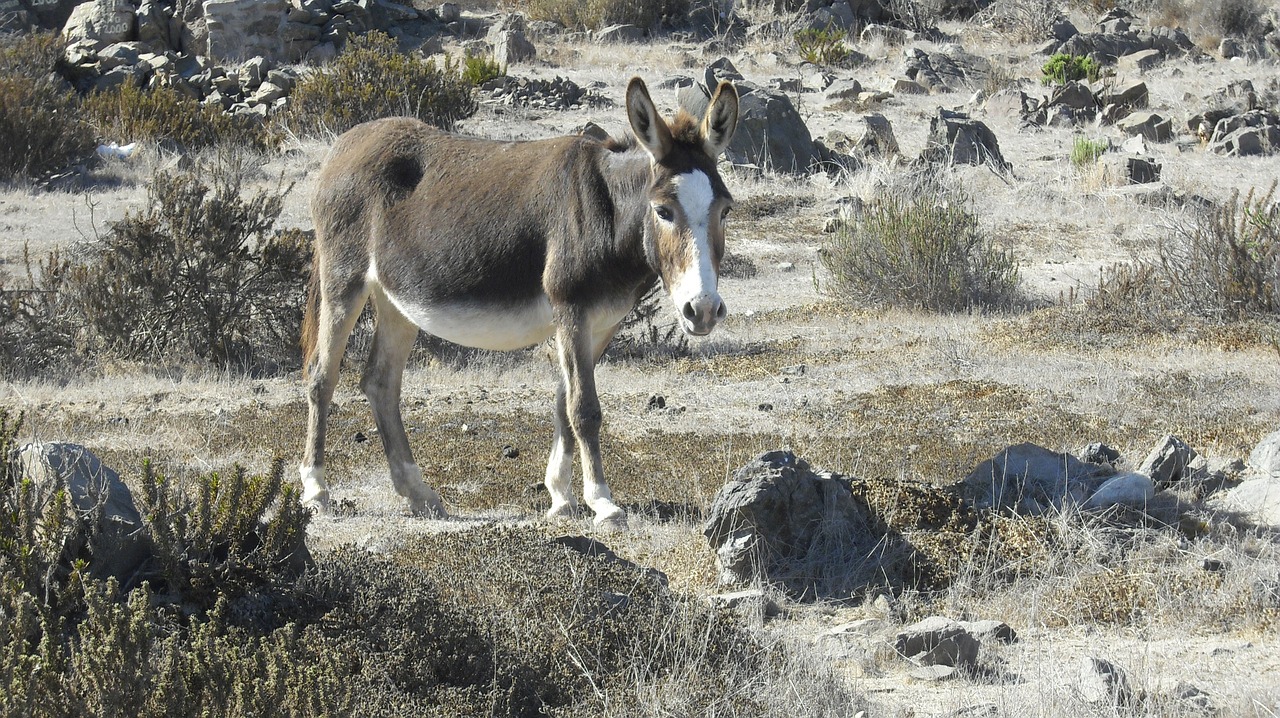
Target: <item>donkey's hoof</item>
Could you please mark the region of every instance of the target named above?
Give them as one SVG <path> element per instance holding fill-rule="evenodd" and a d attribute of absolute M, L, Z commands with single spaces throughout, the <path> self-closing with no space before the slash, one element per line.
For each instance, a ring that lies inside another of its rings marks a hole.
<path fill-rule="evenodd" d="M 410 499 L 409 503 L 411 513 L 415 516 L 434 519 L 448 519 L 448 514 L 440 500 L 437 498 L 429 500 L 418 500 Z"/>
<path fill-rule="evenodd" d="M 318 516 L 326 516 L 331 514 L 331 504 L 329 492 L 324 490 L 313 493 L 305 493 L 300 500 L 304 508 L 308 509 Z"/>
<path fill-rule="evenodd" d="M 606 531 L 625 531 L 628 527 L 628 518 L 626 512 L 620 508 L 615 511 L 598 515 L 594 518 L 594 523 L 597 528 Z"/>
<path fill-rule="evenodd" d="M 569 502 L 564 502 L 557 505 L 553 505 L 546 514 L 547 519 L 555 520 L 556 519 L 571 519 L 580 518 L 582 515 L 581 509 L 577 504 Z"/>

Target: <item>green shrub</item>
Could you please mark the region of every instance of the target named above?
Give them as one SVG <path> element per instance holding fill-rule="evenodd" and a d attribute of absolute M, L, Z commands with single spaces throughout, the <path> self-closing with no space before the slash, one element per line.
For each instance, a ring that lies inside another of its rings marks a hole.
<path fill-rule="evenodd" d="M 838 65 L 848 58 L 850 53 L 848 48 L 845 44 L 845 35 L 844 31 L 832 28 L 824 29 L 808 28 L 795 33 L 794 37 L 801 59 L 812 64 L 825 66 Z"/>
<path fill-rule="evenodd" d="M 224 113 L 220 107 L 203 104 L 169 87 L 142 89 L 129 82 L 109 90 L 90 94 L 82 102 L 83 110 L 101 138 L 125 142 L 144 140 L 172 143 L 186 150 L 193 150 L 220 144 L 246 146 L 261 150 L 270 149 L 278 145 L 280 136 L 258 118 Z"/>
<path fill-rule="evenodd" d="M 25 178 L 35 178 L 61 169 L 91 153 L 94 147 L 93 131 L 80 117 L 74 92 L 54 71 L 64 45 L 56 34 L 0 35 L 0 138 L 0 181 L 8 182 Z"/>
<path fill-rule="evenodd" d="M 291 96 L 286 121 L 292 131 L 309 135 L 328 133 L 339 134 L 363 122 L 389 116 L 413 116 L 438 127 L 450 130 L 456 122 L 474 113 L 477 105 L 471 95 L 471 83 L 466 80 L 454 60 L 447 58 L 441 68 L 435 62 L 399 52 L 396 41 L 379 32 L 372 32 L 352 39 L 347 48 L 331 65 L 301 78 Z"/>
<path fill-rule="evenodd" d="M 616 24 L 630 24 L 646 30 L 659 25 L 665 20 L 678 21 L 686 16 L 690 8 L 689 0 L 526 0 L 523 6 L 531 19 L 556 21 L 569 28 L 599 29 Z"/>
<path fill-rule="evenodd" d="M 482 55 L 474 55 L 467 53 L 463 62 L 462 78 L 475 87 L 491 80 L 506 76 L 507 68 L 499 63 L 495 59 Z"/>
<path fill-rule="evenodd" d="M 1107 140 L 1092 140 L 1083 136 L 1074 137 L 1070 158 L 1073 165 L 1077 167 L 1084 167 L 1092 165 L 1111 148 Z"/>
<path fill-rule="evenodd" d="M 1007 307 L 1016 303 L 1019 274 L 1017 261 L 1008 253 L 994 246 L 978 225 L 976 217 L 966 209 L 966 198 L 954 190 L 945 190 L 928 181 L 921 186 L 891 192 L 870 206 L 857 218 L 844 224 L 822 249 L 821 262 L 831 275 L 832 293 L 865 305 L 919 308 L 940 311 L 958 311 L 974 307 L 989 308 Z"/>
<path fill-rule="evenodd" d="M 132 359 L 155 360 L 175 352 L 204 359 L 221 366 L 268 368 L 274 363 L 294 363 L 310 249 L 301 231 L 276 232 L 273 228 L 281 210 L 285 191 L 261 192 L 249 200 L 240 197 L 236 174 L 220 163 L 208 171 L 179 174 L 157 173 L 148 191 L 148 209 L 115 222 L 85 263 L 73 269 L 71 287 L 97 349 Z"/>
<path fill-rule="evenodd" d="M 1066 82 L 1086 79 L 1090 81 L 1096 80 L 1100 77 L 1101 67 L 1091 58 L 1060 53 L 1052 56 L 1042 67 L 1042 84 L 1065 84 Z"/>

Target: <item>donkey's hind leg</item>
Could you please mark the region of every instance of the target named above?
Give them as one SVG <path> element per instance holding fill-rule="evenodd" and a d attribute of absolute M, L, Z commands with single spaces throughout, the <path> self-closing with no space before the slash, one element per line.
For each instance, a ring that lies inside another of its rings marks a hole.
<path fill-rule="evenodd" d="M 377 314 L 376 328 L 369 356 L 360 385 L 370 404 L 389 466 L 391 478 L 397 493 L 406 498 L 413 513 L 443 518 L 447 515 L 438 494 L 424 483 L 422 473 L 414 460 L 403 423 L 400 407 L 403 374 L 418 333 L 418 327 L 408 319 L 379 291 L 374 292 L 374 303 Z"/>
<path fill-rule="evenodd" d="M 329 494 L 324 477 L 324 460 L 328 413 L 338 379 L 340 364 L 351 332 L 367 299 L 368 291 L 363 284 L 354 282 L 338 291 L 321 281 L 318 300 L 315 344 L 307 358 L 307 376 L 308 416 L 307 439 L 300 471 L 303 486 L 302 503 L 323 513 L 329 510 Z"/>

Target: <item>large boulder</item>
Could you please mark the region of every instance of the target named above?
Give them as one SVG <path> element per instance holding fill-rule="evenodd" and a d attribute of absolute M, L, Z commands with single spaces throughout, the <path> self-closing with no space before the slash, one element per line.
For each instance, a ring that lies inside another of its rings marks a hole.
<path fill-rule="evenodd" d="M 309 30 L 315 26 L 286 22 L 289 5 L 283 0 L 206 0 L 203 5 L 207 43 L 207 54 L 217 60 L 242 61 L 257 56 L 278 60 L 286 57 L 286 39 L 292 43 L 311 41 L 311 47 L 318 43 L 319 29 Z M 286 26 L 295 27 L 286 38 Z M 307 37 L 300 35 L 305 30 Z"/>
<path fill-rule="evenodd" d="M 80 40 L 92 40 L 105 44 L 127 41 L 133 38 L 135 27 L 136 4 L 127 0 L 90 0 L 78 6 L 72 11 L 63 28 L 63 34 L 70 43 Z"/>
<path fill-rule="evenodd" d="M 980 641 L 959 622 L 942 616 L 932 616 L 905 627 L 896 636 L 894 647 L 898 654 L 920 665 L 928 666 L 937 665 L 956 667 L 970 667 L 976 664 L 981 645 Z"/>
<path fill-rule="evenodd" d="M 779 583 L 797 596 L 843 595 L 885 575 L 884 558 L 887 543 L 865 504 L 853 496 L 848 480 L 839 475 L 814 472 L 806 462 L 787 451 L 772 451 L 743 467 L 718 491 L 707 514 L 704 534 L 717 554 L 723 583 L 744 583 L 759 579 Z"/>
<path fill-rule="evenodd" d="M 150 556 L 151 546 L 129 489 L 116 473 L 85 447 L 69 443 L 27 444 L 18 452 L 23 477 L 34 482 L 38 500 L 46 503 L 56 491 L 65 490 L 76 515 L 76 522 L 64 539 L 64 555 L 74 558 L 87 557 L 89 575 L 104 580 L 112 576 L 127 588 Z"/>
<path fill-rule="evenodd" d="M 1028 442 L 1007 448 L 977 467 L 959 486 L 960 496 L 977 508 L 1011 509 L 1033 515 L 1070 503 L 1081 504 L 1115 473 L 1109 466 L 1084 463 L 1072 456 L 1053 451 Z"/>
<path fill-rule="evenodd" d="M 904 74 L 931 93 L 952 92 L 962 91 L 975 85 L 990 72 L 990 63 L 984 59 L 966 52 L 957 45 L 945 45 L 937 52 L 926 52 L 919 48 L 910 48 L 904 51 Z"/>
<path fill-rule="evenodd" d="M 734 164 L 756 166 L 781 173 L 798 174 L 807 172 L 819 159 L 810 131 L 786 94 L 743 80 L 727 61 L 722 60 L 707 71 L 704 81 L 680 88 L 677 94 L 679 105 L 697 118 L 704 115 L 710 99 L 710 91 L 722 78 L 733 81 L 739 93 L 740 105 L 738 126 L 730 145 L 725 154 L 728 160 Z"/>
<path fill-rule="evenodd" d="M 1263 438 L 1251 452 L 1247 463 L 1250 469 L 1263 475 L 1280 478 L 1280 429 Z"/>
<path fill-rule="evenodd" d="M 1002 173 L 1012 167 L 1003 159 L 996 136 L 985 123 L 970 118 L 968 114 L 939 108 L 937 114 L 931 119 L 929 135 L 921 159 L 931 164 L 960 165 L 988 165 Z"/>

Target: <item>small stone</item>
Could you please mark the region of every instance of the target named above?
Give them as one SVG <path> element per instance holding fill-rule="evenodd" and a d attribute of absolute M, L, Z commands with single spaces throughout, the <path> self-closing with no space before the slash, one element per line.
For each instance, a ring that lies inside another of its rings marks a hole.
<path fill-rule="evenodd" d="M 358 431 L 353 435 L 353 441 L 356 443 L 364 443 L 368 441 L 368 437 L 362 432 Z"/>
<path fill-rule="evenodd" d="M 647 409 L 651 411 L 665 409 L 666 407 L 666 401 L 664 396 L 656 394 L 649 396 L 647 405 Z"/>
<path fill-rule="evenodd" d="M 520 451 L 516 448 L 510 445 L 504 445 L 502 452 L 502 457 L 509 459 L 515 459 L 519 457 Z"/>
<path fill-rule="evenodd" d="M 1176 436 L 1166 435 L 1152 450 L 1139 467 L 1138 471 L 1151 477 L 1157 487 L 1165 488 L 1183 479 L 1187 474 L 1187 468 L 1198 455 L 1196 451 Z"/>

